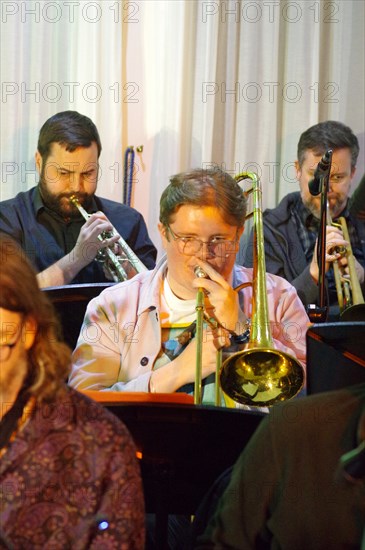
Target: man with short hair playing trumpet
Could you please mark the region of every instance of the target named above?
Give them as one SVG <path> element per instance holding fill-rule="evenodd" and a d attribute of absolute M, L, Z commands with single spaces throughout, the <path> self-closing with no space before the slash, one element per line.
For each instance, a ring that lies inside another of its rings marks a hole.
<path fill-rule="evenodd" d="M 266 265 L 268 272 L 284 277 L 295 287 L 304 305 L 317 304 L 319 272 L 316 252 L 321 208 L 321 195 L 314 196 L 310 193 L 308 185 L 323 154 L 329 149 L 333 150 L 331 172 L 329 176 L 328 203 L 330 216 L 335 223 L 340 216 L 346 219 L 350 238 L 350 242 L 355 260 L 355 275 L 362 286 L 362 293 L 365 289 L 364 271 L 365 265 L 365 227 L 363 219 L 364 213 L 364 192 L 361 188 L 350 198 L 350 189 L 355 174 L 359 148 L 358 139 L 349 127 L 337 121 L 325 121 L 310 127 L 300 136 L 295 167 L 300 190 L 287 194 L 275 208 L 265 210 L 263 217 Z M 338 247 L 343 247 L 349 244 L 344 238 L 340 226 L 328 224 L 326 228 L 326 250 L 325 267 L 328 286 L 328 304 L 330 308 L 330 320 L 338 320 L 338 300 L 332 267 L 333 261 L 338 260 L 344 274 L 348 275 L 347 257 L 332 252 Z M 252 265 L 252 248 L 250 240 L 242 263 L 248 266 Z"/>
<path fill-rule="evenodd" d="M 45 122 L 40 131 L 35 161 L 40 177 L 39 184 L 33 188 L 1 203 L 0 222 L 0 231 L 13 237 L 23 249 L 36 268 L 38 281 L 41 287 L 58 286 L 71 283 L 83 283 L 104 282 L 108 280 L 104 271 L 102 262 L 93 262 L 102 248 L 112 247 L 122 236 L 147 269 L 155 266 L 156 250 L 149 237 L 144 219 L 140 213 L 128 206 L 96 196 L 99 167 L 98 161 L 101 151 L 101 143 L 97 128 L 89 118 L 74 111 L 64 111 L 53 116 Z M 75 205 L 69 200 L 74 195 L 85 210 L 92 213 L 86 222 Z M 110 235 L 115 227 L 114 234 Z"/>

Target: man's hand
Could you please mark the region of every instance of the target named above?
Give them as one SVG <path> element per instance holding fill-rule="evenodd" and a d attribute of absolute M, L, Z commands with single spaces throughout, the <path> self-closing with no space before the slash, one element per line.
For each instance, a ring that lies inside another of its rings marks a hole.
<path fill-rule="evenodd" d="M 230 331 L 235 331 L 238 325 L 239 317 L 239 305 L 238 294 L 224 278 L 208 263 L 197 259 L 196 264 L 200 266 L 206 273 L 209 278 L 195 278 L 192 283 L 197 290 L 200 287 L 205 290 L 204 309 L 208 318 L 215 319 L 220 326 Z"/>
<path fill-rule="evenodd" d="M 364 280 L 364 269 L 362 266 L 354 256 L 355 269 L 356 271 L 356 276 L 360 284 L 363 284 Z M 346 278 L 350 278 L 350 275 L 349 268 L 346 256 L 340 259 L 339 262 L 343 276 Z"/>
<path fill-rule="evenodd" d="M 347 266 L 347 262 L 346 258 L 341 256 L 342 253 L 336 252 L 336 247 L 344 247 L 349 244 L 343 237 L 341 230 L 337 227 L 330 225 L 326 225 L 326 245 L 325 268 L 325 273 L 329 270 L 331 266 L 334 261 L 342 259 Z M 317 260 L 317 254 L 318 238 L 315 245 L 312 261 L 310 265 L 310 273 L 314 281 L 317 283 L 319 278 L 319 270 Z"/>
<path fill-rule="evenodd" d="M 79 271 L 84 267 L 94 260 L 99 250 L 103 248 L 113 246 L 120 238 L 119 233 L 109 238 L 100 239 L 99 237 L 104 233 L 110 232 L 113 230 L 113 226 L 102 212 L 98 212 L 93 214 L 92 214 L 82 227 L 75 246 L 71 254 L 72 259 L 77 266 Z"/>

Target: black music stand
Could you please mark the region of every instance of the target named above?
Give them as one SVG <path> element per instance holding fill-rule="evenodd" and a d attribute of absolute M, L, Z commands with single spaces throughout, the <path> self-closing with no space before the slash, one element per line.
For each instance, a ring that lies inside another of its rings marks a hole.
<path fill-rule="evenodd" d="M 106 404 L 107 408 L 124 422 L 130 431 L 141 455 L 140 461 L 147 512 L 156 514 L 156 547 L 160 550 L 167 548 L 167 523 L 169 514 L 177 514 L 190 515 L 194 514 L 202 498 L 216 479 L 223 471 L 234 463 L 265 415 L 263 413 L 216 407 L 178 404 L 136 403 Z"/>
<path fill-rule="evenodd" d="M 307 341 L 307 390 L 309 394 L 335 390 L 365 382 L 365 348 L 364 344 L 365 334 L 365 322 L 357 322 L 345 323 L 341 322 L 331 323 L 315 324 L 308 329 L 306 337 Z"/>
<path fill-rule="evenodd" d="M 62 335 L 65 342 L 74 350 L 76 344 L 84 317 L 87 305 L 91 299 L 99 295 L 102 290 L 111 286 L 116 283 L 92 283 L 90 284 L 81 284 L 67 285 L 55 287 L 49 287 L 42 289 L 52 301 L 61 324 L 63 334 Z"/>

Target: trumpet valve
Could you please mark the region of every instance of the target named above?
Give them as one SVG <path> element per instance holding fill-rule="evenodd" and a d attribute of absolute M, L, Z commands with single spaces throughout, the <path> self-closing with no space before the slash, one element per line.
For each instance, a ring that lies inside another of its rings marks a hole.
<path fill-rule="evenodd" d="M 334 246 L 328 249 L 328 253 L 332 255 L 335 254 L 339 254 L 342 256 L 344 256 L 347 252 L 346 246 L 340 245 L 336 246 Z"/>

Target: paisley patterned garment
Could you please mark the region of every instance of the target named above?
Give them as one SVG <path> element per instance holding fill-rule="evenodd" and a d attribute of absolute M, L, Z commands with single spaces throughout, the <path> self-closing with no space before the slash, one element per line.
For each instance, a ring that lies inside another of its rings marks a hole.
<path fill-rule="evenodd" d="M 64 386 L 53 403 L 35 406 L 28 421 L 24 424 L 1 458 L 0 467 L 0 547 L 20 549 L 74 550 L 83 549 L 144 549 L 144 505 L 141 479 L 132 438 L 123 423 L 101 406 L 75 391 Z"/>

